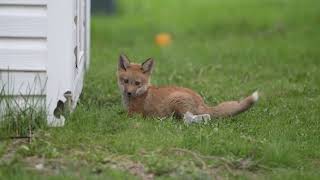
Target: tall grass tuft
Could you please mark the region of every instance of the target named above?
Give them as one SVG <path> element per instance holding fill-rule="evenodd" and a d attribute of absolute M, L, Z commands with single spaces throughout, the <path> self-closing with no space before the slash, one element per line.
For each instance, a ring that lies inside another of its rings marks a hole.
<path fill-rule="evenodd" d="M 32 86 L 28 86 L 27 94 L 13 95 L 8 94 L 5 90 L 5 83 L 0 83 L 3 84 L 0 88 L 0 139 L 25 138 L 31 139 L 33 134 L 36 129 L 41 128 L 46 128 L 46 119 L 45 98 L 42 96 L 34 95 Z M 36 77 L 34 81 L 34 85 L 40 81 L 40 77 Z"/>

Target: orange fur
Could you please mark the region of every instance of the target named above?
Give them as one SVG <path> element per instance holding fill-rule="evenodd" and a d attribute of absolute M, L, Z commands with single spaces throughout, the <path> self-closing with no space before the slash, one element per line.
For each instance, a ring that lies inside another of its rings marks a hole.
<path fill-rule="evenodd" d="M 249 109 L 258 99 L 258 94 L 256 93 L 238 102 L 236 101 L 231 101 L 222 103 L 214 107 L 210 107 L 205 104 L 201 96 L 189 89 L 180 87 L 155 87 L 150 84 L 150 78 L 154 64 L 154 60 L 150 59 L 141 64 L 130 63 L 127 57 L 123 55 L 121 55 L 119 60 L 118 71 L 117 70 L 118 85 L 122 95 L 123 103 L 129 114 L 139 113 L 145 116 L 154 117 L 168 117 L 172 115 L 181 119 L 186 112 L 190 112 L 195 115 L 200 114 L 209 114 L 212 118 L 233 116 Z"/>

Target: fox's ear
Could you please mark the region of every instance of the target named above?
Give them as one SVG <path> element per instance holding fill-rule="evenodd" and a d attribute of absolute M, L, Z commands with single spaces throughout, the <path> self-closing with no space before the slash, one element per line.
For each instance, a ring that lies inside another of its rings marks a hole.
<path fill-rule="evenodd" d="M 121 54 L 119 58 L 119 62 L 118 67 L 119 70 L 125 70 L 125 72 L 130 65 L 130 63 L 127 57 L 125 56 L 127 55 Z"/>
<path fill-rule="evenodd" d="M 144 73 L 151 73 L 153 69 L 154 64 L 154 60 L 151 58 L 148 59 L 144 62 L 143 62 L 141 66 L 142 66 L 142 69 Z"/>

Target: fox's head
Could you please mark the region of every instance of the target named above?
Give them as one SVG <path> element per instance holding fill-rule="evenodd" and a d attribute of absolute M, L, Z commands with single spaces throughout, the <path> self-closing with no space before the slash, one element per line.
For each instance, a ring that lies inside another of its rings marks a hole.
<path fill-rule="evenodd" d="M 119 87 L 124 96 L 129 97 L 135 97 L 139 96 L 143 94 L 147 91 L 149 84 L 152 71 L 154 65 L 154 61 L 150 58 L 141 64 L 130 63 L 129 59 L 124 55 L 120 55 L 119 59 L 117 75 Z"/>

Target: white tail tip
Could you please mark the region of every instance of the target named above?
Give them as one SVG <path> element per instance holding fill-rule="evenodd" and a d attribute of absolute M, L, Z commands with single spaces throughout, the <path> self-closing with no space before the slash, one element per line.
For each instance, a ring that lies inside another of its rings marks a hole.
<path fill-rule="evenodd" d="M 259 98 L 259 94 L 258 91 L 255 91 L 252 95 L 254 102 L 257 102 Z"/>

